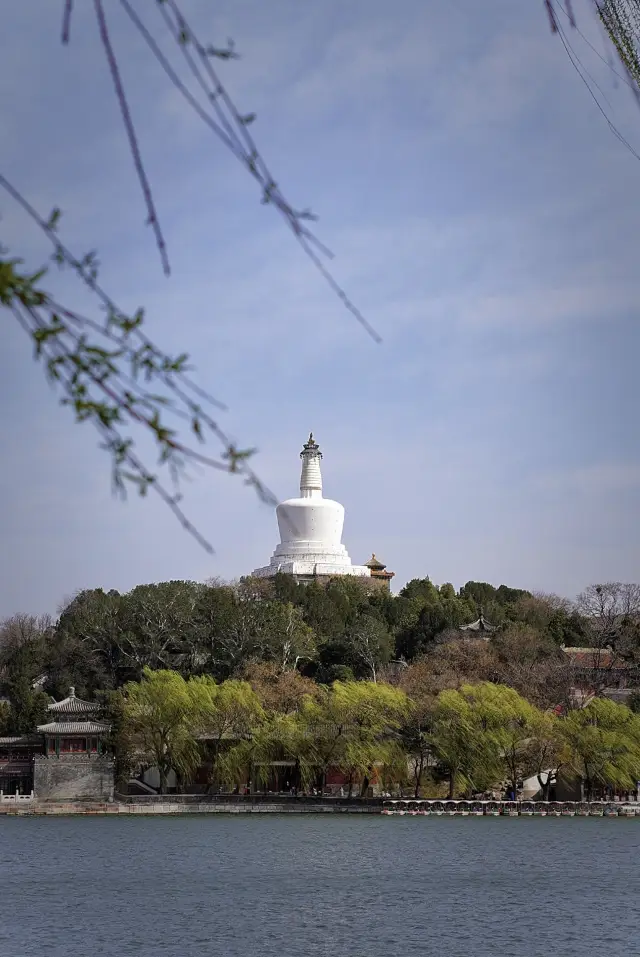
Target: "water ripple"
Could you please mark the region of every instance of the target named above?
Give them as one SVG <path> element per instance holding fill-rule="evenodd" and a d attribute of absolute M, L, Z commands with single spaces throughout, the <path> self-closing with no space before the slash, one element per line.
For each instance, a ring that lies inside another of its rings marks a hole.
<path fill-rule="evenodd" d="M 278 957 L 289 954 L 310 957 L 404 957 L 408 952 L 437 957 L 549 957 L 629 957 L 640 938 L 636 860 L 640 851 L 640 821 L 596 819 L 444 819 L 265 815 L 260 817 L 0 819 L 0 844 L 3 868 L 0 892 L 0 954 L 28 957 L 69 957 L 69 953 L 114 957 Z"/>

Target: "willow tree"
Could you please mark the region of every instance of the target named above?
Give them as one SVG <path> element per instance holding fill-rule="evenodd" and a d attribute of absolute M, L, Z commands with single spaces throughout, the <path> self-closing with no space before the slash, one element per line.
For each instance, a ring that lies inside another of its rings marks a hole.
<path fill-rule="evenodd" d="M 515 793 L 520 780 L 536 774 L 543 790 L 547 789 L 551 770 L 556 771 L 566 759 L 564 744 L 557 719 L 547 712 L 541 711 L 511 687 L 489 682 L 464 685 L 457 690 L 445 690 L 439 696 L 432 715 L 431 741 L 435 755 L 449 771 L 451 798 L 458 788 L 481 790 L 507 782 Z"/>
<path fill-rule="evenodd" d="M 551 715 L 540 710 L 511 687 L 484 682 L 478 686 L 460 689 L 471 705 L 475 720 L 483 733 L 490 736 L 492 744 L 496 749 L 502 771 L 501 778 L 508 782 L 515 795 L 519 781 L 536 773 L 543 788 L 542 777 L 544 771 L 557 770 L 559 749 L 559 739 L 557 731 L 557 720 Z"/>
<path fill-rule="evenodd" d="M 377 767 L 394 764 L 400 751 L 399 731 L 409 709 L 408 699 L 401 690 L 380 682 L 336 681 L 329 687 L 322 688 L 317 697 L 306 699 L 298 717 L 304 743 L 303 766 L 314 770 L 320 787 L 324 786 L 328 769 L 334 767 L 343 770 L 349 777 L 348 793 L 350 797 L 355 783 L 359 781 L 361 793 L 364 794 Z"/>
<path fill-rule="evenodd" d="M 349 797 L 355 781 L 360 781 L 360 793 L 364 795 L 377 768 L 397 766 L 401 750 L 398 733 L 409 709 L 409 702 L 404 692 L 387 684 L 360 682 L 335 682 L 332 691 L 336 709 L 343 715 L 345 731 L 345 744 L 339 765 L 349 776 Z"/>
<path fill-rule="evenodd" d="M 205 752 L 209 786 L 229 781 L 237 776 L 238 771 L 245 763 L 246 745 L 263 722 L 266 715 L 258 697 L 249 682 L 231 679 L 218 684 L 211 676 L 206 675 L 189 679 L 187 689 L 192 701 L 194 727 Z"/>
<path fill-rule="evenodd" d="M 145 667 L 141 682 L 131 682 L 124 686 L 122 712 L 123 737 L 121 743 L 137 764 L 158 769 L 160 780 L 160 794 L 166 793 L 168 776 L 172 769 L 181 779 L 188 779 L 196 770 L 200 762 L 200 751 L 195 734 L 197 723 L 197 711 L 188 682 L 176 672 L 164 670 L 154 671 Z"/>
<path fill-rule="evenodd" d="M 434 708 L 430 739 L 433 755 L 447 772 L 449 779 L 449 797 L 453 799 L 458 791 L 483 790 L 500 780 L 502 772 L 500 745 L 496 731 L 500 724 L 502 713 L 499 705 L 486 694 L 482 694 L 482 701 L 478 701 L 479 693 L 470 685 L 464 685 L 458 690 L 448 688 L 439 694 Z"/>
<path fill-rule="evenodd" d="M 579 777 L 587 800 L 591 798 L 594 788 L 600 786 L 635 790 L 637 782 L 640 778 L 640 717 L 625 706 L 603 698 L 596 698 L 583 709 L 573 711 L 561 722 L 562 734 L 570 755 L 570 766 Z"/>
<path fill-rule="evenodd" d="M 297 787 L 309 787 L 314 783 L 316 769 L 307 759 L 309 743 L 305 733 L 305 727 L 298 714 L 271 711 L 255 729 L 251 737 L 238 747 L 230 757 L 225 759 L 229 774 L 240 781 L 244 775 L 246 780 L 253 774 L 258 784 L 266 789 L 269 784 L 275 762 L 286 762 L 290 767 L 290 785 Z"/>

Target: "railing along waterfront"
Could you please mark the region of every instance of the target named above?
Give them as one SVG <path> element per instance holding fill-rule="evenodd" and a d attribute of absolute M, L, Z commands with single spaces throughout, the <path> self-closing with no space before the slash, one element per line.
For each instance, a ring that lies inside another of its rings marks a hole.
<path fill-rule="evenodd" d="M 190 806 L 247 806 L 275 805 L 293 810 L 298 806 L 310 809 L 321 806 L 339 809 L 358 808 L 393 816 L 512 816 L 557 816 L 603 816 L 640 817 L 640 802 L 595 801 L 589 802 L 522 800 L 517 801 L 487 800 L 393 798 L 279 793 L 275 792 L 257 792 L 252 794 L 232 794 L 228 793 L 200 794 L 132 795 L 115 794 L 115 801 L 125 805 L 148 806 L 168 804 L 184 806 L 186 810 Z"/>
<path fill-rule="evenodd" d="M 405 816 L 494 816 L 516 817 L 523 816 L 545 816 L 568 817 L 580 816 L 609 817 L 640 817 L 640 802 L 595 801 L 591 802 L 580 801 L 548 802 L 528 800 L 514 801 L 490 800 L 442 800 L 420 799 L 383 799 L 382 815 Z"/>
<path fill-rule="evenodd" d="M 525 800 L 518 801 L 449 799 L 369 798 L 322 795 L 296 795 L 268 793 L 245 795 L 226 794 L 206 795 L 123 795 L 116 793 L 112 802 L 102 803 L 87 801 L 38 801 L 34 794 L 3 794 L 0 790 L 0 813 L 52 814 L 57 813 L 138 813 L 224 813 L 260 811 L 272 813 L 293 812 L 353 812 L 400 816 L 474 817 L 483 816 L 520 817 L 546 816 L 551 817 L 640 817 L 640 802 L 600 801 L 545 801 Z"/>

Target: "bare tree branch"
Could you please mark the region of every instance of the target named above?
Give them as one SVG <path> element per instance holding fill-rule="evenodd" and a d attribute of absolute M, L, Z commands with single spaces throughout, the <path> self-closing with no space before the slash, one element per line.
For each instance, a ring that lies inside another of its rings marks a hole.
<path fill-rule="evenodd" d="M 63 14 L 61 40 L 64 45 L 69 44 L 70 34 L 70 26 L 73 7 L 73 0 L 65 0 L 65 4 Z"/>
<path fill-rule="evenodd" d="M 199 117 L 216 135 L 244 166 L 261 187 L 263 204 L 273 204 L 283 216 L 308 257 L 335 294 L 377 344 L 383 340 L 355 305 L 324 264 L 313 247 L 317 248 L 323 255 L 332 258 L 332 254 L 305 225 L 305 221 L 317 218 L 309 210 L 297 211 L 288 202 L 277 185 L 248 128 L 255 119 L 255 114 L 242 115 L 236 107 L 212 64 L 212 58 L 228 59 L 237 56 L 231 47 L 216 49 L 202 44 L 184 16 L 175 0 L 158 0 L 157 7 L 168 31 L 180 50 L 190 70 L 214 111 L 215 117 L 205 110 L 182 81 L 128 0 L 120 0 L 121 5 L 169 78 Z"/>
<path fill-rule="evenodd" d="M 212 547 L 188 520 L 179 506 L 178 484 L 187 462 L 243 475 L 245 482 L 255 488 L 261 500 L 275 505 L 275 499 L 246 462 L 252 450 L 239 450 L 190 393 L 200 394 L 213 404 L 217 401 L 199 389 L 184 374 L 187 356 L 171 357 L 157 348 L 140 330 L 144 315 L 140 309 L 132 318 L 123 313 L 98 284 L 96 258 L 90 254 L 79 260 L 60 242 L 56 234 L 57 210 L 46 223 L 13 185 L 0 175 L 0 184 L 19 203 L 55 246 L 54 260 L 61 266 L 68 265 L 100 300 L 107 314 L 103 325 L 62 306 L 37 286 L 43 272 L 27 277 L 16 271 L 17 260 L 0 262 L 0 304 L 8 308 L 34 342 L 37 356 L 44 360 L 48 377 L 62 389 L 62 403 L 73 407 L 77 421 L 92 420 L 112 457 L 114 489 L 124 495 L 126 481 L 135 483 L 142 495 L 151 487 L 171 509 L 184 528 L 210 551 Z M 138 425 L 153 435 L 159 449 L 160 463 L 168 466 L 175 490 L 173 496 L 135 454 L 133 438 L 123 430 L 128 423 Z M 160 416 L 165 411 L 187 421 L 199 441 L 204 442 L 204 429 L 212 433 L 224 448 L 220 459 L 210 457 L 185 444 Z M 166 390 L 165 396 L 152 393 L 139 380 L 158 380 Z M 88 339 L 88 331 L 105 340 Z"/>
<path fill-rule="evenodd" d="M 101 0 L 94 0 L 94 6 L 99 27 L 100 36 L 105 52 L 127 135 L 134 164 L 144 197 L 148 213 L 147 223 L 152 226 L 160 254 L 164 273 L 168 276 L 171 272 L 165 242 L 158 218 L 149 182 L 143 164 L 135 131 L 115 55 L 110 38 L 105 15 Z"/>

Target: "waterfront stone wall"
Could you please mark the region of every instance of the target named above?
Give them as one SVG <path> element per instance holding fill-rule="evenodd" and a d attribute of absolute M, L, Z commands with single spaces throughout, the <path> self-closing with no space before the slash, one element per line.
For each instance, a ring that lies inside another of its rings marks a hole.
<path fill-rule="evenodd" d="M 237 804 L 231 802 L 181 803 L 166 796 L 162 803 L 121 802 L 116 794 L 116 800 L 110 802 L 82 801 L 13 801 L 0 804 L 0 815 L 11 814 L 20 816 L 41 815 L 114 815 L 145 815 L 222 814 L 226 815 L 249 814 L 336 814 L 417 815 L 518 817 L 522 816 L 591 817 L 640 820 L 640 804 L 629 802 L 534 802 L 410 801 L 390 801 L 385 807 L 373 802 L 343 803 L 322 801 L 311 804 L 294 804 L 281 801 L 276 797 L 265 803 L 246 802 Z"/>
<path fill-rule="evenodd" d="M 294 806 L 277 802 L 258 804 L 209 803 L 205 804 L 181 804 L 166 799 L 163 803 L 146 804 L 134 803 L 78 801 L 54 801 L 34 802 L 10 806 L 0 805 L 0 814 L 14 814 L 19 816 L 84 814 L 95 815 L 109 814 L 132 815 L 165 815 L 222 814 L 226 815 L 249 814 L 321 814 L 325 813 L 360 814 L 380 814 L 382 809 L 378 806 L 355 805 L 350 807 L 323 804 Z"/>
<path fill-rule="evenodd" d="M 283 801 L 275 795 L 265 802 L 244 801 L 240 804 L 224 798 L 218 801 L 187 803 L 165 796 L 161 802 L 124 801 L 117 793 L 114 801 L 39 801 L 13 798 L 0 803 L 0 814 L 14 814 L 19 816 L 69 814 L 133 814 L 137 815 L 214 814 L 368 814 L 400 816 L 426 816 L 534 817 L 596 817 L 640 820 L 640 803 L 628 801 L 477 801 L 395 800 L 385 801 L 383 805 L 375 801 L 329 801 L 317 798 L 313 803 L 298 803 Z"/>
<path fill-rule="evenodd" d="M 183 794 L 151 795 L 125 794 L 115 793 L 116 802 L 148 806 L 167 804 L 187 806 L 203 805 L 210 806 L 256 807 L 276 805 L 291 809 L 324 806 L 336 808 L 374 808 L 381 810 L 383 803 L 383 798 L 374 798 L 320 796 L 265 793 L 255 793 L 250 795 L 222 794 Z"/>
<path fill-rule="evenodd" d="M 114 762 L 112 757 L 104 755 L 88 755 L 40 755 L 35 757 L 34 766 L 34 794 L 38 802 L 82 801 L 101 802 L 109 802 L 113 800 L 114 790 Z"/>

